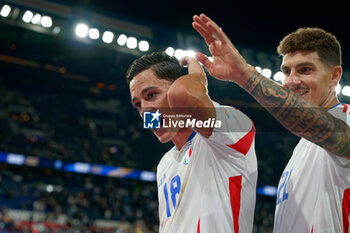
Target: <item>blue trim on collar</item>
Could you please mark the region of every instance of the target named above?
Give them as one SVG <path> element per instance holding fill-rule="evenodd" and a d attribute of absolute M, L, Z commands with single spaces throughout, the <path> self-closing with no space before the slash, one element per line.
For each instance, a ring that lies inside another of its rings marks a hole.
<path fill-rule="evenodd" d="M 335 105 L 330 109 L 332 109 L 340 105 L 345 104 L 347 103 L 339 103 Z"/>
<path fill-rule="evenodd" d="M 196 133 L 194 130 L 193 132 L 189 137 L 187 140 L 187 142 L 192 140 L 193 138 L 196 134 Z"/>

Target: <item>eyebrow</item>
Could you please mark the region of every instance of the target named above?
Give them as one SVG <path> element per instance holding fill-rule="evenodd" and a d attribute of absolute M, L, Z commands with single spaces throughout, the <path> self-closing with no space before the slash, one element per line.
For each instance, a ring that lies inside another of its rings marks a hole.
<path fill-rule="evenodd" d="M 152 87 L 148 87 L 144 89 L 141 91 L 141 95 L 142 95 L 149 90 L 154 88 L 158 88 L 155 86 L 150 86 Z M 138 98 L 135 97 L 131 99 L 133 100 L 131 102 L 133 106 L 133 102 Z"/>
<path fill-rule="evenodd" d="M 296 67 L 307 66 L 315 66 L 315 64 L 311 62 L 303 62 L 301 63 L 296 65 Z M 282 64 L 280 69 L 282 70 L 286 68 L 289 68 L 289 66 L 283 65 Z"/>

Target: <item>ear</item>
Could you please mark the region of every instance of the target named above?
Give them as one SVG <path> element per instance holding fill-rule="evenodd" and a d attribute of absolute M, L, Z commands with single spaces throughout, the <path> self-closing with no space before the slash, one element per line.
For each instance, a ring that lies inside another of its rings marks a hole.
<path fill-rule="evenodd" d="M 336 87 L 340 80 L 342 73 L 342 67 L 339 65 L 335 66 L 334 66 L 331 71 L 331 79 L 330 83 L 331 87 Z"/>

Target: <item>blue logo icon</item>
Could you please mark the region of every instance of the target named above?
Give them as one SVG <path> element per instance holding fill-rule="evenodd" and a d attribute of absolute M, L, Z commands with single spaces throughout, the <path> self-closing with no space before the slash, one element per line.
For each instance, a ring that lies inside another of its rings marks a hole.
<path fill-rule="evenodd" d="M 155 111 L 151 112 L 144 112 L 143 115 L 143 128 L 146 129 L 159 129 L 161 125 L 161 117 L 160 119 L 161 114 L 158 109 L 155 113 Z"/>

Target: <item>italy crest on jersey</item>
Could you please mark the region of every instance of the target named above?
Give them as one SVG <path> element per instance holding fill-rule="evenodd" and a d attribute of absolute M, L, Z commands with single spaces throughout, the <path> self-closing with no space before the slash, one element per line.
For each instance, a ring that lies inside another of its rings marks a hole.
<path fill-rule="evenodd" d="M 186 148 L 183 162 L 185 166 L 186 165 L 188 164 L 192 154 L 193 149 L 192 144 L 193 143 L 189 143 Z"/>

